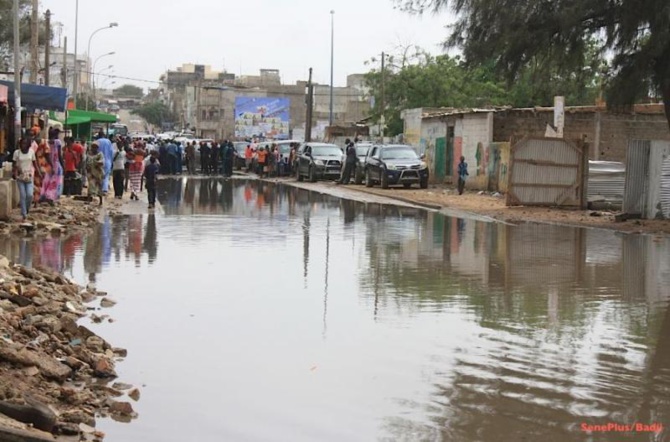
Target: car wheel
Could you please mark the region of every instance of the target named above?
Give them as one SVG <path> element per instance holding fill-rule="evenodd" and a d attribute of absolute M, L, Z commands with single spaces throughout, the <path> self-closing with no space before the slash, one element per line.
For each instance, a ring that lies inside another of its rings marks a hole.
<path fill-rule="evenodd" d="M 428 179 L 426 178 L 422 178 L 420 181 L 420 188 L 423 189 L 427 189 L 428 187 Z"/>
<path fill-rule="evenodd" d="M 313 167 L 310 166 L 309 173 L 309 181 L 313 183 L 317 181 L 316 175 Z"/>
<path fill-rule="evenodd" d="M 405 189 L 409 189 L 411 187 L 411 183 L 403 183 L 403 186 Z"/>
<path fill-rule="evenodd" d="M 296 179 L 298 182 L 302 182 L 303 180 L 303 176 L 302 176 L 298 167 L 296 167 Z"/>
<path fill-rule="evenodd" d="M 380 183 L 382 188 L 384 189 L 388 189 L 389 186 L 388 179 L 387 171 L 384 169 L 379 173 L 381 174 L 380 179 Z"/>
<path fill-rule="evenodd" d="M 365 172 L 365 183 L 366 187 L 373 187 L 374 184 L 370 176 L 370 174 L 369 170 L 366 169 Z"/>

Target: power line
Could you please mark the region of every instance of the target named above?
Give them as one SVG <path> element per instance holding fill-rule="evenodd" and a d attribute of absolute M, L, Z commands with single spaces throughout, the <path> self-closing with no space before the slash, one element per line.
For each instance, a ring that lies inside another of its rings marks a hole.
<path fill-rule="evenodd" d="M 164 84 L 168 86 L 180 86 L 184 84 L 176 81 L 171 83 L 158 80 L 150 80 L 121 76 L 114 74 L 110 74 L 96 73 L 88 71 L 81 71 L 90 75 L 96 75 L 108 78 L 157 84 Z M 239 86 L 224 86 L 221 90 L 244 91 L 253 91 L 254 88 Z M 343 97 L 360 97 L 365 94 L 359 93 L 336 94 L 336 96 Z M 193 87 L 197 89 L 214 90 L 217 88 L 211 86 L 197 85 L 189 85 L 189 87 Z M 329 92 L 325 93 L 314 93 L 314 96 L 329 96 Z M 287 93 L 291 95 L 307 95 L 305 94 Z M 321 86 L 325 88 L 328 85 L 315 85 L 315 87 Z M 295 85 L 281 85 L 283 86 L 296 87 Z M 279 92 L 269 92 L 274 94 Z"/>

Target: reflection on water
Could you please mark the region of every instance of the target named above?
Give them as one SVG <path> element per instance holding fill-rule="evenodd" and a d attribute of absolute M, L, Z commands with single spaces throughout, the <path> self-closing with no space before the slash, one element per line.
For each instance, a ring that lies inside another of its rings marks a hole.
<path fill-rule="evenodd" d="M 48 268 L 59 272 L 73 274 L 76 254 L 80 254 L 83 261 L 83 271 L 89 276 L 89 281 L 94 282 L 96 275 L 102 272 L 112 261 L 119 262 L 123 257 L 127 260 L 132 259 L 137 267 L 142 266 L 142 258 L 146 253 L 148 264 L 153 264 L 157 256 L 158 244 L 155 214 L 143 215 L 122 216 L 105 219 L 104 223 L 97 225 L 89 235 L 78 234 L 70 235 L 55 235 L 42 239 L 36 240 L 30 237 L 0 237 L 0 253 L 16 263 L 28 266 Z"/>
<path fill-rule="evenodd" d="M 109 339 L 129 348 L 131 356 L 120 367 L 125 379 L 149 385 L 139 405 L 140 419 L 127 426 L 104 423 L 109 440 L 184 441 L 197 434 L 200 440 L 588 440 L 580 424 L 668 422 L 670 406 L 669 240 L 601 231 L 529 224 L 516 227 L 451 218 L 420 210 L 349 201 L 270 183 L 213 179 L 209 180 L 161 180 L 158 195 L 166 215 L 111 218 L 88 238 L 53 238 L 37 243 L 6 239 L 0 246 L 14 261 L 71 271 L 96 280 L 103 290 L 127 295 L 114 309 L 123 326 L 108 328 Z M 591 440 L 654 440 L 647 434 L 594 434 Z M 160 305 L 156 315 L 145 314 Z"/>

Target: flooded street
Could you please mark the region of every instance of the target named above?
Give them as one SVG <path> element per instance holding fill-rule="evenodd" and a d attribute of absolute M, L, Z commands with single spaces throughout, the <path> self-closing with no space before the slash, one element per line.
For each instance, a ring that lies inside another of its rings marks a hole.
<path fill-rule="evenodd" d="M 89 237 L 53 238 L 38 243 L 14 238 L 0 241 L 0 252 L 18 263 L 51 267 L 84 283 L 93 282 L 119 303 L 105 311 L 115 322 L 91 326 L 111 342 L 128 349 L 128 358 L 116 366 L 121 380 L 141 387 L 142 398 L 134 407 L 140 417 L 131 423 L 99 422 L 109 441 L 179 442 L 188 441 L 310 441 L 433 440 L 478 441 L 521 440 L 662 440 L 641 432 L 587 434 L 582 425 L 670 423 L 670 240 L 650 236 L 620 235 L 610 231 L 528 224 L 514 226 L 453 218 L 417 209 L 351 201 L 257 180 L 160 180 L 157 195 L 163 210 L 153 215 L 133 215 L 109 219 Z"/>

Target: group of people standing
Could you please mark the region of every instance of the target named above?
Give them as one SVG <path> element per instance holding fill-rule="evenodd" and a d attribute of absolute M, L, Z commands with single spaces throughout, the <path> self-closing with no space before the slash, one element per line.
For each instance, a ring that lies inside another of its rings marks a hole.
<path fill-rule="evenodd" d="M 252 140 L 246 147 L 244 152 L 246 172 L 254 172 L 261 177 L 278 177 L 287 176 L 291 174 L 292 165 L 298 148 L 298 143 L 290 143 L 289 155 L 282 154 L 277 144 L 267 144 L 263 147 Z"/>
<path fill-rule="evenodd" d="M 221 174 L 227 177 L 233 176 L 234 164 L 237 152 L 233 143 L 227 139 L 219 143 L 213 141 L 212 143 L 201 141 L 199 144 L 195 141 L 186 143 L 185 154 L 185 158 L 188 174 L 196 174 L 196 148 L 200 155 L 200 161 L 201 173 L 204 175 L 210 175 Z"/>
<path fill-rule="evenodd" d="M 38 203 L 45 202 L 53 205 L 62 193 L 64 172 L 61 153 L 62 147 L 61 141 L 56 137 L 45 140 L 39 137 L 40 127 L 33 127 L 28 136 L 22 138 L 19 143 L 19 149 L 15 150 L 12 157 L 13 163 L 13 176 L 17 183 L 20 195 L 22 220 L 25 220 L 32 206 L 36 207 Z"/>

